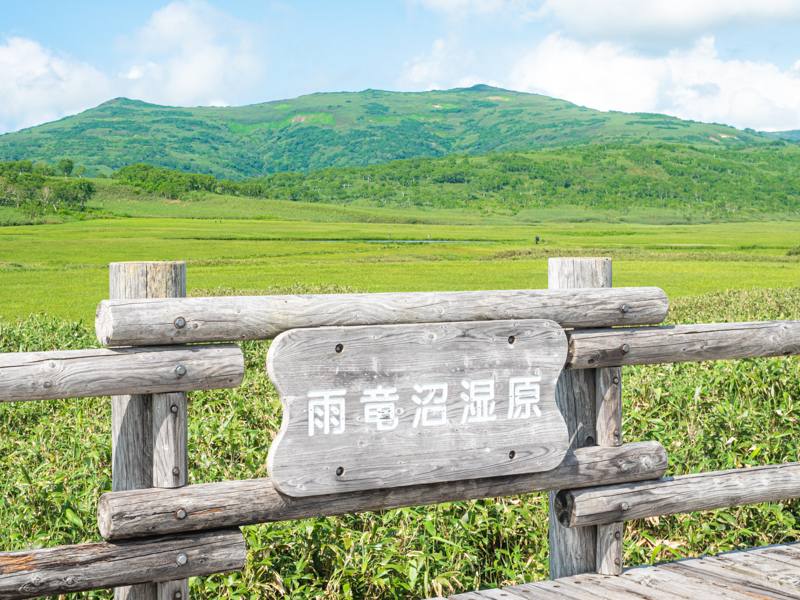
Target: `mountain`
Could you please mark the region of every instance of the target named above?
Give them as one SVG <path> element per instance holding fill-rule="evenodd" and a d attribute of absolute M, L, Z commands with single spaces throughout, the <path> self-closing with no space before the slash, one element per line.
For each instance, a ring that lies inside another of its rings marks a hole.
<path fill-rule="evenodd" d="M 443 156 L 454 153 L 473 155 L 504 151 L 522 151 L 589 143 L 664 141 L 731 148 L 778 141 L 766 135 L 715 124 L 706 124 L 657 114 L 608 112 L 597 111 L 548 97 L 479 85 L 469 88 L 414 93 L 371 90 L 359 92 L 316 93 L 294 99 L 237 107 L 168 107 L 122 98 L 112 100 L 72 117 L 0 136 L 0 160 L 28 159 L 53 162 L 65 156 L 86 167 L 89 174 L 104 173 L 137 162 L 231 178 L 243 178 L 284 171 L 304 171 L 336 166 L 365 166 L 406 158 Z"/>

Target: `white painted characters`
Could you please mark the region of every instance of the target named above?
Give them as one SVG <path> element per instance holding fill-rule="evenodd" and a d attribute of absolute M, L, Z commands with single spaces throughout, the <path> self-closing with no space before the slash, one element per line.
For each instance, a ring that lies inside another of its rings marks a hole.
<path fill-rule="evenodd" d="M 513 377 L 509 379 L 509 392 L 508 419 L 525 419 L 530 418 L 532 414 L 537 417 L 541 416 L 541 412 L 539 407 L 541 374 L 540 370 L 536 369 L 534 375 L 527 377 Z"/>
<path fill-rule="evenodd" d="M 398 398 L 396 387 L 384 387 L 379 384 L 376 388 L 364 390 L 361 401 L 364 406 L 364 422 L 376 424 L 378 431 L 389 431 L 395 429 L 399 423 L 398 416 L 398 410 L 396 405 Z"/>
<path fill-rule="evenodd" d="M 460 383 L 467 392 L 460 392 L 460 397 L 465 404 L 462 415 L 461 423 L 481 423 L 495 420 L 497 416 L 495 413 L 495 384 L 494 379 L 483 379 L 481 380 L 464 380 Z"/>
<path fill-rule="evenodd" d="M 498 407 L 506 398 L 501 384 L 497 384 L 494 378 L 462 380 L 459 395 L 460 421 L 456 415 L 451 420 L 448 411 L 449 387 L 447 383 L 430 383 L 414 384 L 412 390 L 400 391 L 395 387 L 379 385 L 358 391 L 357 398 L 363 408 L 363 416 L 357 419 L 378 432 L 392 431 L 401 426 L 404 409 L 401 402 L 409 402 L 415 411 L 410 426 L 415 429 L 446 426 L 450 422 L 457 422 L 461 425 L 492 422 L 499 419 L 520 420 L 542 417 L 542 412 L 539 406 L 542 375 L 540 369 L 533 369 L 528 375 L 510 377 L 507 381 L 507 407 Z M 350 392 L 345 389 L 308 391 L 308 435 L 335 435 L 345 432 L 346 398 Z M 501 385 L 500 392 L 496 391 L 496 385 Z"/>
<path fill-rule="evenodd" d="M 422 427 L 441 426 L 447 424 L 447 399 L 448 387 L 447 383 L 437 383 L 433 384 L 421 385 L 415 384 L 414 389 L 416 393 L 412 396 L 412 400 L 416 406 L 413 424 L 414 428 Z"/>
<path fill-rule="evenodd" d="M 317 431 L 321 431 L 324 435 L 331 434 L 342 434 L 345 430 L 345 401 L 346 389 L 334 389 L 336 390 L 312 391 L 308 392 L 308 435 L 313 436 Z"/>

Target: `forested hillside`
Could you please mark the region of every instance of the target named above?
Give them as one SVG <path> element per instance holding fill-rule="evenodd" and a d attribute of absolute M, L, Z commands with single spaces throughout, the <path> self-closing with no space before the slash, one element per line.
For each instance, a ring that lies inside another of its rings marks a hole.
<path fill-rule="evenodd" d="M 800 146 L 771 146 L 734 150 L 701 148 L 688 144 L 631 144 L 588 145 L 526 153 L 499 153 L 476 157 L 465 156 L 397 161 L 385 165 L 317 170 L 310 173 L 281 173 L 262 178 L 242 181 L 218 180 L 214 176 L 190 174 L 140 164 L 121 169 L 115 176 L 120 181 L 167 198 L 189 198 L 194 190 L 277 199 L 332 203 L 362 203 L 396 207 L 477 208 L 499 207 L 510 210 L 541 207 L 580 206 L 591 208 L 670 208 L 722 218 L 738 218 L 760 213 L 800 214 Z"/>
<path fill-rule="evenodd" d="M 440 157 L 452 154 L 480 155 L 492 152 L 525 151 L 590 143 L 661 141 L 730 148 L 778 141 L 773 136 L 720 125 L 700 123 L 657 114 L 632 114 L 596 111 L 552 98 L 482 86 L 463 89 L 410 93 L 370 90 L 354 93 L 319 93 L 288 100 L 238 107 L 209 107 L 181 108 L 160 106 L 121 98 L 59 121 L 0 136 L 0 161 L 25 159 L 53 163 L 66 156 L 85 166 L 89 175 L 109 172 L 130 164 L 143 163 L 235 179 L 265 175 L 270 173 L 380 164 L 400 159 Z"/>

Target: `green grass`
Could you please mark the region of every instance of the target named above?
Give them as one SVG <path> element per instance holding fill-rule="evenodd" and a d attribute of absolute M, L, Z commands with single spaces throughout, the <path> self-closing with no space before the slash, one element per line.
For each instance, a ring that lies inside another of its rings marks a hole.
<path fill-rule="evenodd" d="M 249 556 L 244 572 L 192 580 L 192 593 L 195 598 L 406 598 L 522 582 L 547 577 L 546 496 L 536 494 L 514 497 L 246 527 Z M 662 442 L 670 454 L 670 474 L 676 474 L 798 460 L 800 360 L 780 359 L 624 368 L 624 436 L 627 441 L 653 439 Z M 96 540 L 95 507 L 99 494 L 110 489 L 110 415 L 108 398 L 91 399 L 0 404 L 0 455 L 4 456 L 5 475 L 0 485 L 0 547 L 7 550 Z M 244 343 L 247 371 L 244 384 L 235 390 L 192 393 L 190 404 L 190 482 L 266 476 L 266 453 L 279 424 L 279 402 L 263 371 L 266 342 Z M 800 505 L 794 501 L 629 522 L 625 538 L 625 563 L 636 564 L 798 539 L 800 535 Z M 800 288 L 715 293 L 673 301 L 672 322 L 800 318 Z M 88 324 L 44 316 L 0 322 L 0 351 L 25 351 L 88 347 L 95 343 Z M 294 285 L 289 292 L 342 291 L 338 288 Z M 109 598 L 108 592 L 96 592 L 82 597 Z"/>
<path fill-rule="evenodd" d="M 119 218 L 0 228 L 0 317 L 13 318 L 40 311 L 91 323 L 96 305 L 107 294 L 107 266 L 110 261 L 188 260 L 188 288 L 231 287 L 256 290 L 271 285 L 343 285 L 367 291 L 503 289 L 546 286 L 546 257 L 558 255 L 609 255 L 615 259 L 615 285 L 661 285 L 673 298 L 732 288 L 764 288 L 793 286 L 800 280 L 800 257 L 791 253 L 800 237 L 800 222 L 733 223 L 671 226 L 595 223 L 541 223 L 522 225 L 502 224 L 466 225 L 308 221 L 284 220 L 294 206 L 285 202 L 276 214 L 259 219 L 228 219 Z M 534 244 L 537 234 L 544 241 Z"/>

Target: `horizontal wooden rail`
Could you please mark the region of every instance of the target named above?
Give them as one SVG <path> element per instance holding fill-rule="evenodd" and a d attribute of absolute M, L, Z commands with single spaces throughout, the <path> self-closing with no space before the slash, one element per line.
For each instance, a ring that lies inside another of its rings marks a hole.
<path fill-rule="evenodd" d="M 657 327 L 587 330 L 578 330 L 570 333 L 568 364 L 569 368 L 578 369 L 628 365 L 743 358 L 800 354 L 800 321 L 769 321 L 763 322 L 681 325 L 670 327 Z"/>
<path fill-rule="evenodd" d="M 235 387 L 241 383 L 244 371 L 244 362 L 241 350 L 235 344 L 181 347 L 151 347 L 19 353 L 0 353 L 0 401 L 46 400 L 60 398 L 172 392 Z"/>
<path fill-rule="evenodd" d="M 30 598 L 149 582 L 159 582 L 242 569 L 246 558 L 246 547 L 241 531 L 235 529 L 114 543 L 101 542 L 24 551 L 0 553 L 0 600 Z"/>
<path fill-rule="evenodd" d="M 663 290 L 651 287 L 634 288 L 595 288 L 560 290 L 507 290 L 495 291 L 227 297 L 124 300 L 105 300 L 98 306 L 96 324 L 97 338 L 106 346 L 132 346 L 271 338 L 284 331 L 295 328 L 346 325 L 361 325 L 543 318 L 553 320 L 565 327 L 602 327 L 661 323 L 666 315 L 669 303 Z"/>
<path fill-rule="evenodd" d="M 658 442 L 639 442 L 616 447 L 585 447 L 569 453 L 563 463 L 554 470 L 538 473 L 347 493 L 343 494 L 293 498 L 280 494 L 268 478 L 192 485 L 175 489 L 145 489 L 106 493 L 100 499 L 98 507 L 98 523 L 102 537 L 112 540 L 258 523 L 379 510 L 444 502 L 504 496 L 572 486 L 585 486 L 657 478 L 663 475 L 667 466 L 667 454 Z"/>
<path fill-rule="evenodd" d="M 651 481 L 561 491 L 557 498 L 557 512 L 559 520 L 564 526 L 577 527 L 614 523 L 618 521 L 721 508 L 745 504 L 783 500 L 800 496 L 800 462 L 776 465 L 702 473 Z"/>

